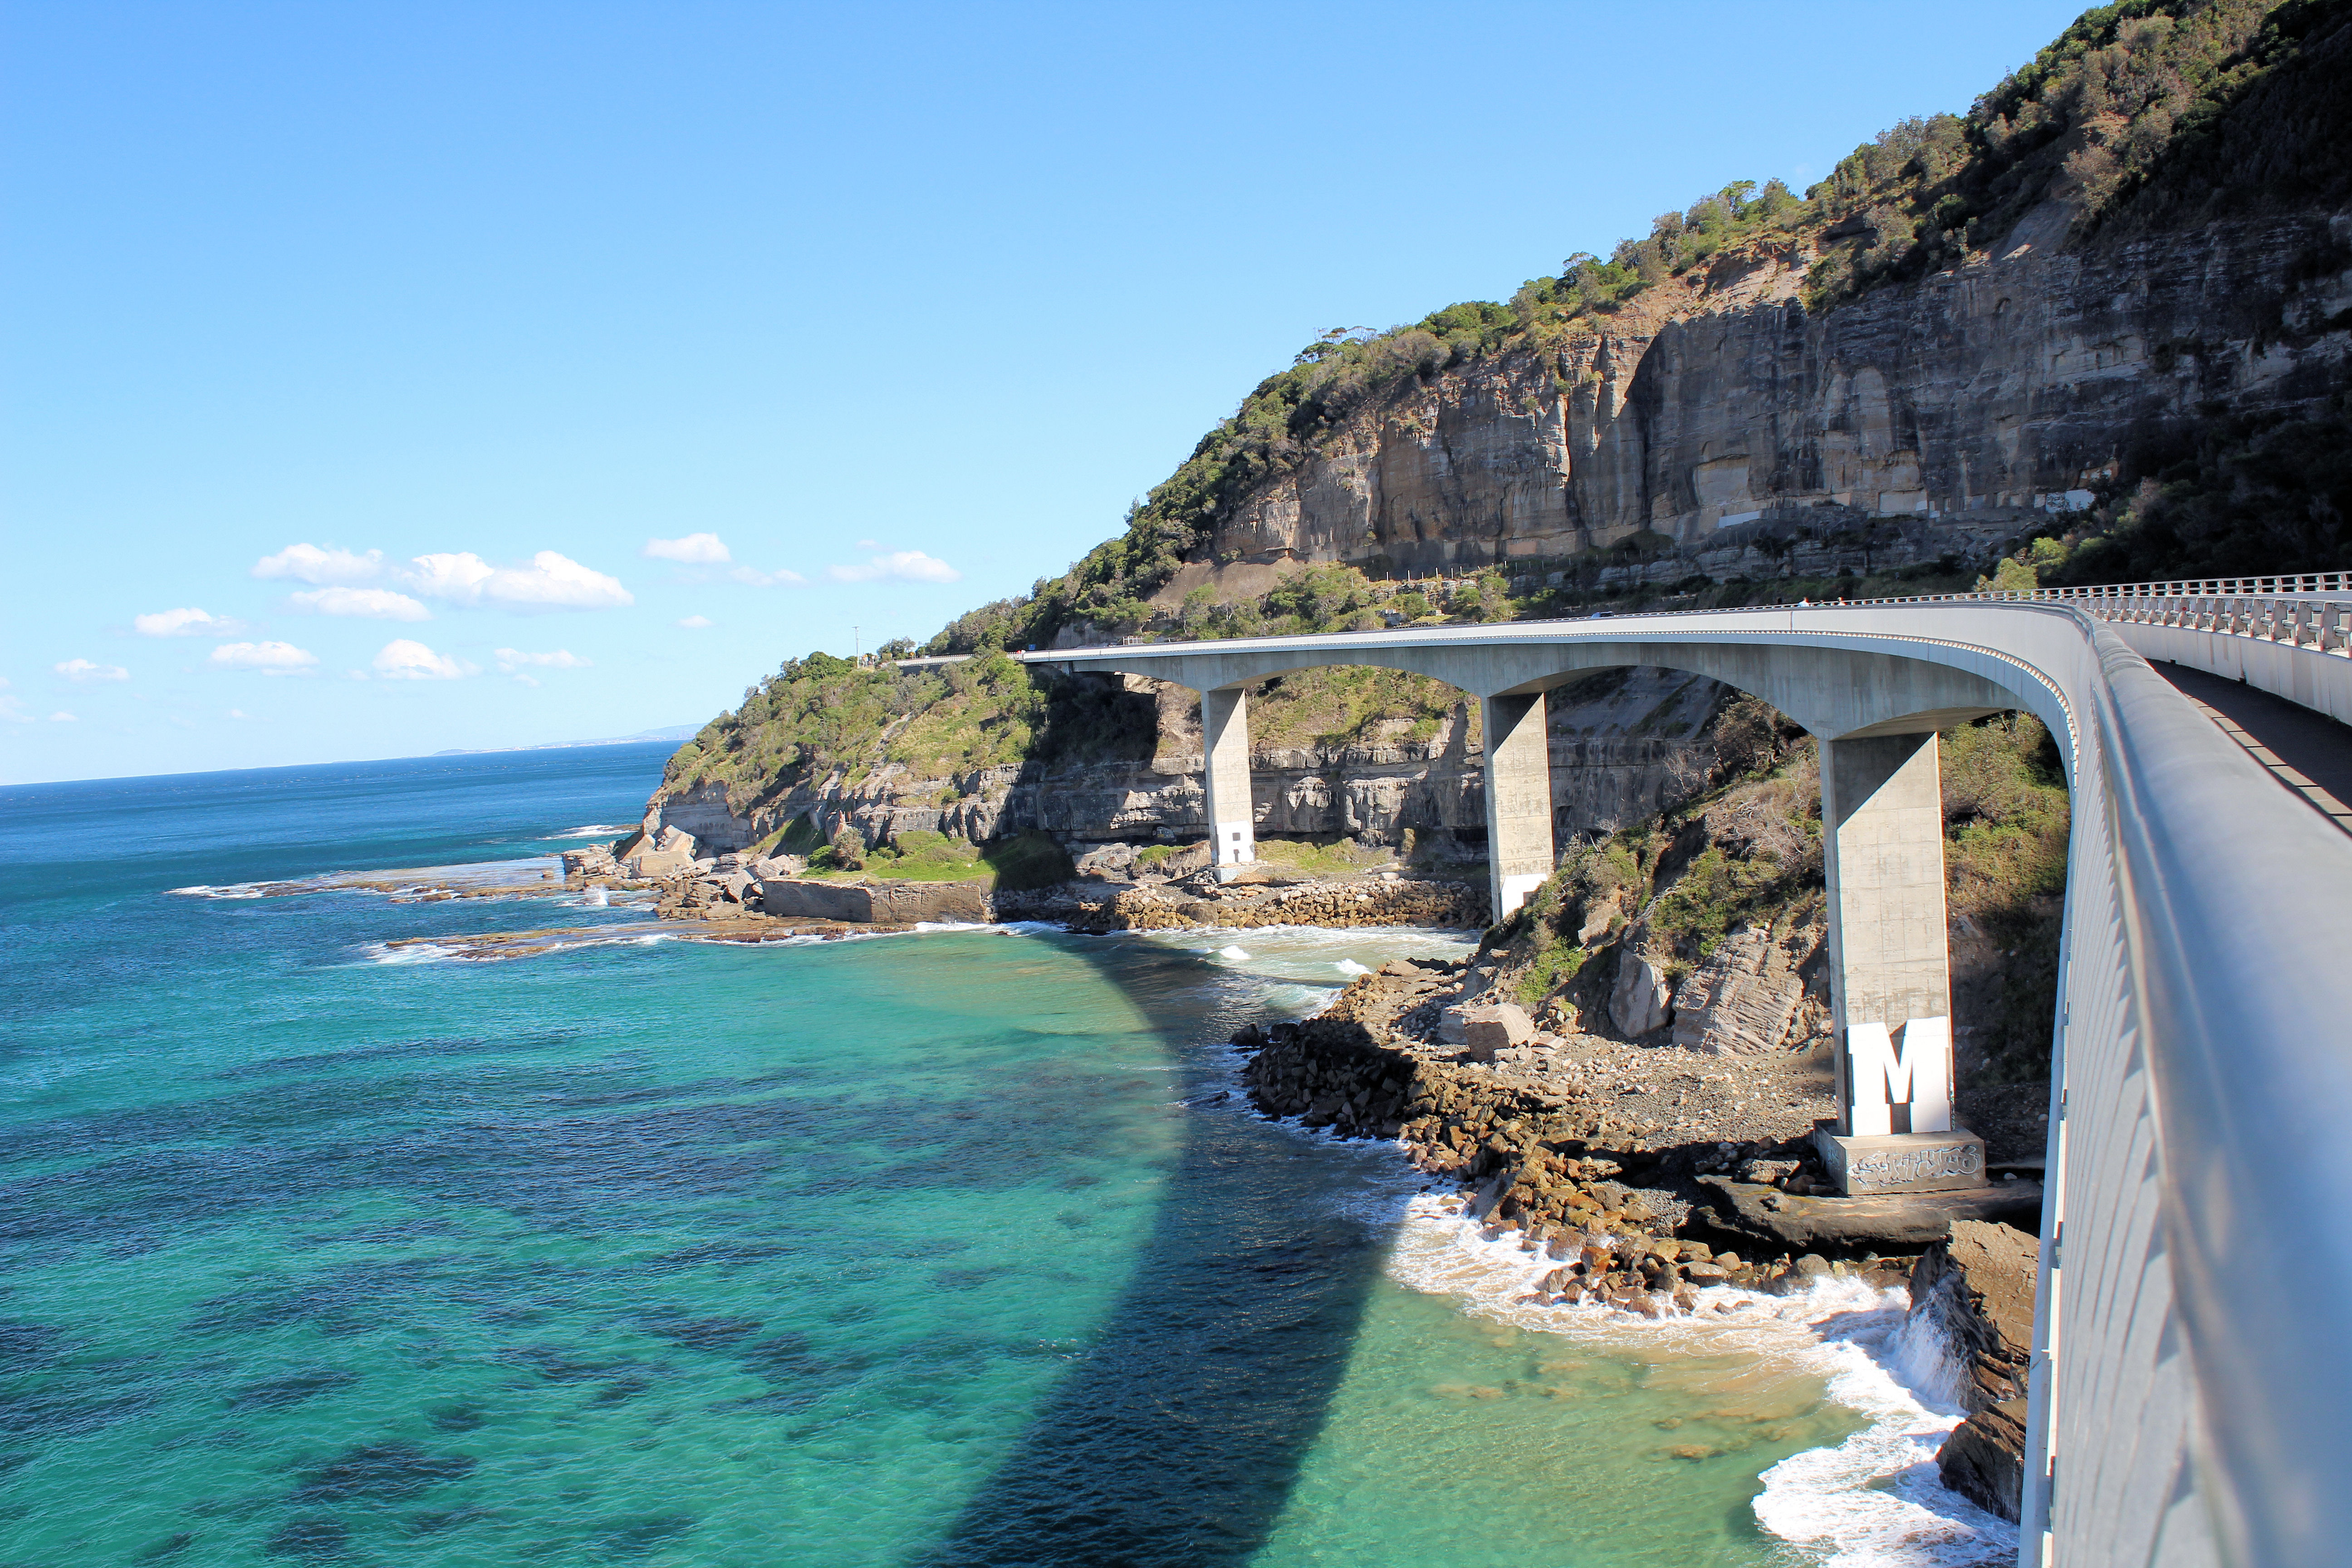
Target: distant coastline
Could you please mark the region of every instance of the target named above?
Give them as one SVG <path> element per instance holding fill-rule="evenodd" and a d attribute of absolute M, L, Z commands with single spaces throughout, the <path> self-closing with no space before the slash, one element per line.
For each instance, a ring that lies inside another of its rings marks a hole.
<path fill-rule="evenodd" d="M 429 754 L 435 757 L 490 754 L 497 752 L 568 749 L 654 742 L 681 743 L 696 735 L 703 726 L 698 724 L 685 724 L 639 731 L 629 735 L 492 748 L 459 748 L 441 750 Z"/>

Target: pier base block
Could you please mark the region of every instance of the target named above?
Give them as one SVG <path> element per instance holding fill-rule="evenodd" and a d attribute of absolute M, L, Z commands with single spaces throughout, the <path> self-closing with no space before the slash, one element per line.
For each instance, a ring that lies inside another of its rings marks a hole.
<path fill-rule="evenodd" d="M 1940 1192 L 1980 1188 L 1987 1185 L 1985 1148 L 1981 1139 L 1961 1127 L 1948 1131 L 1844 1137 L 1824 1126 L 1817 1129 L 1813 1138 L 1831 1178 L 1846 1196 Z"/>

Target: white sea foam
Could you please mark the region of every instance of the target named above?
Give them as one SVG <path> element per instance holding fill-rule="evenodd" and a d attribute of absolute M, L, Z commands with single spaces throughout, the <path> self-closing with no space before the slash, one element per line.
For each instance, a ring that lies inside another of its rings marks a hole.
<path fill-rule="evenodd" d="M 588 825 L 549 836 L 552 838 L 565 839 L 575 838 L 611 838 L 637 830 L 638 824 L 624 825 Z"/>
<path fill-rule="evenodd" d="M 1249 961 L 1253 954 L 1237 945 L 1228 945 L 1216 950 L 1216 956 L 1235 963 L 1244 963 Z"/>
<path fill-rule="evenodd" d="M 1351 977 L 1372 973 L 1370 968 L 1352 960 L 1342 958 L 1334 965 L 1339 972 Z"/>
<path fill-rule="evenodd" d="M 1302 984 L 1268 983 L 1265 985 L 1258 999 L 1258 1005 L 1262 1010 L 1294 1018 L 1303 1019 L 1321 1011 L 1332 999 L 1335 988 Z"/>
<path fill-rule="evenodd" d="M 560 862 L 552 856 L 535 856 L 509 860 L 456 864 L 451 866 L 362 870 L 340 869 L 225 885 L 194 885 L 166 889 L 172 895 L 233 900 L 333 892 L 353 892 L 405 899 L 470 889 L 511 888 L 554 891 L 560 889 Z"/>
<path fill-rule="evenodd" d="M 453 960 L 460 956 L 455 949 L 430 942 L 417 942 L 394 947 L 384 943 L 366 943 L 361 950 L 372 963 L 390 965 L 415 964 Z"/>
<path fill-rule="evenodd" d="M 1951 1568 L 2013 1560 L 2016 1529 L 1942 1487 L 1934 1464 L 1936 1450 L 1961 1416 L 1953 1404 L 1957 1373 L 1937 1335 L 1910 1324 L 1906 1294 L 1844 1279 L 1828 1279 L 1805 1294 L 1776 1299 L 1723 1287 L 1700 1291 L 1701 1313 L 1652 1321 L 1597 1305 L 1540 1306 L 1519 1301 L 1555 1264 L 1542 1254 L 1521 1252 L 1513 1232 L 1489 1241 L 1479 1226 L 1427 1194 L 1409 1201 L 1390 1264 L 1391 1276 L 1412 1289 L 1455 1299 L 1467 1312 L 1602 1347 L 1694 1357 L 1740 1353 L 1822 1377 L 1832 1400 L 1865 1416 L 1869 1426 L 1837 1446 L 1801 1451 L 1762 1473 L 1765 1489 L 1752 1504 L 1759 1525 L 1822 1568 Z"/>
<path fill-rule="evenodd" d="M 1339 928 L 1295 926 L 1247 928 L 1246 959 L 1234 960 L 1231 953 L 1243 931 L 1236 928 L 1197 928 L 1131 933 L 1135 938 L 1160 946 L 1249 963 L 1254 971 L 1327 984 L 1334 967 L 1349 975 L 1395 958 L 1425 957 L 1456 959 L 1471 952 L 1475 943 L 1458 932 L 1415 927 Z"/>

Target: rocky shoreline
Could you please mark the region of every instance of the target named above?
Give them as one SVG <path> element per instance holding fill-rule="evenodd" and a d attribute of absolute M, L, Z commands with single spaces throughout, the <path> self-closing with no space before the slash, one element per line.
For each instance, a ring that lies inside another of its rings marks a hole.
<path fill-rule="evenodd" d="M 1602 1307 L 1643 1318 L 1737 1316 L 1749 1298 L 1700 1293 L 1710 1287 L 1787 1296 L 1831 1278 L 1906 1290 L 1965 1373 L 1959 1401 L 1970 1413 L 1939 1459 L 1948 1486 L 2012 1521 L 2018 1513 L 2024 1436 L 2022 1398 L 2037 1242 L 2008 1222 L 2035 1223 L 2042 1190 L 2014 1133 L 1995 1143 L 1992 1189 L 1897 1203 L 1832 1198 L 1809 1133 L 1833 1111 L 1826 1061 L 1815 1053 L 1720 1054 L 1537 1029 L 1522 1007 L 1498 995 L 1499 973 L 1486 950 L 1467 961 L 1399 960 L 1356 979 L 1322 1012 L 1304 1021 L 1245 1026 L 1234 1040 L 1248 1056 L 1242 1077 L 1259 1112 L 1344 1137 L 1396 1140 L 1417 1169 L 1457 1188 L 1446 1210 L 1555 1263 L 1522 1305 Z"/>
<path fill-rule="evenodd" d="M 1253 929 L 1271 926 L 1484 928 L 1489 916 L 1486 889 L 1465 875 L 1388 869 L 1330 878 L 1265 863 L 1245 867 L 1232 880 L 1219 881 L 1198 847 L 1169 857 L 1155 871 L 1090 856 L 1072 879 L 1035 889 L 1003 890 L 982 880 L 894 880 L 877 877 L 813 877 L 801 858 L 734 853 L 697 859 L 692 837 L 668 827 L 655 840 L 564 852 L 564 888 L 654 892 L 661 918 L 677 921 L 826 922 L 887 928 L 929 923 L 1053 922 L 1082 933 L 1190 929 Z"/>

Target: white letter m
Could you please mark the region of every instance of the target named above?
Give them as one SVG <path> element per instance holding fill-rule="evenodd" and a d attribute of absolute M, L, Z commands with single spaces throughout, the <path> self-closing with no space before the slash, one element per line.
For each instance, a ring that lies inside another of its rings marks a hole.
<path fill-rule="evenodd" d="M 1950 1018 L 1913 1019 L 1902 1026 L 1900 1047 L 1884 1023 L 1853 1024 L 1846 1027 L 1850 1124 L 1855 1136 L 1886 1135 L 1895 1131 L 1894 1111 L 1898 1107 L 1906 1110 L 1905 1132 L 1939 1132 L 1952 1130 Z"/>

